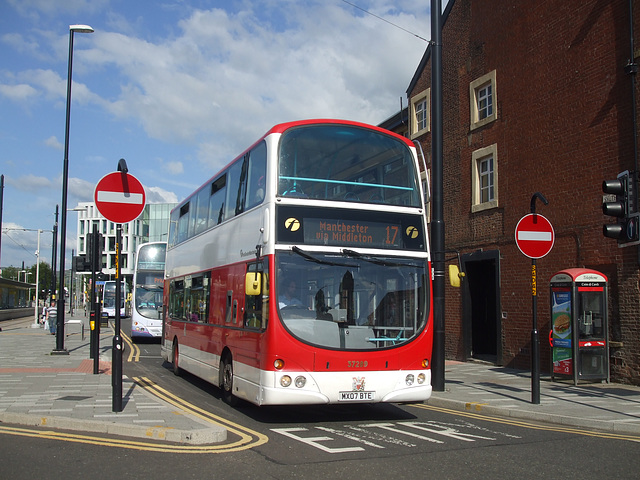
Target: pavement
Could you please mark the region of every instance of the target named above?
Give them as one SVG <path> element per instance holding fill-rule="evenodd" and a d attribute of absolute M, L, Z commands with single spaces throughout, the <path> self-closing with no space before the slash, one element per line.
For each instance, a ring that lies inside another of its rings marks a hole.
<path fill-rule="evenodd" d="M 82 316 L 67 316 L 64 345 L 67 354 L 56 354 L 56 338 L 29 320 L 0 322 L 0 424 L 45 427 L 64 430 L 109 434 L 165 442 L 196 445 L 226 442 L 227 431 L 224 425 L 182 407 L 180 403 L 171 403 L 171 395 L 157 394 L 163 390 L 151 388 L 142 380 L 122 377 L 122 411 L 114 412 L 113 391 L 111 369 L 113 329 L 105 326 L 101 331 L 98 373 L 94 374 L 94 361 L 90 356 L 88 320 Z M 548 375 L 541 374 L 539 404 L 532 403 L 530 372 L 496 366 L 490 363 L 445 361 L 445 391 L 435 392 L 426 403 L 433 406 L 461 411 L 640 436 L 640 387 L 613 383 L 581 383 L 577 386 L 571 381 L 552 381 Z M 125 362 L 130 347 L 125 347 Z"/>

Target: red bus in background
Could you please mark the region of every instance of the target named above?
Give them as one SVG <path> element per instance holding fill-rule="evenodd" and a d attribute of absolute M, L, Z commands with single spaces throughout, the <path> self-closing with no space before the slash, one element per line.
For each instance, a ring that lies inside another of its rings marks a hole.
<path fill-rule="evenodd" d="M 374 126 L 342 120 L 308 120 L 277 125 L 172 211 L 167 249 L 163 308 L 162 357 L 172 364 L 176 375 L 183 369 L 220 387 L 229 404 L 240 398 L 258 405 L 402 402 L 427 400 L 431 393 L 432 310 L 429 248 L 423 196 L 415 148 L 408 139 Z"/>

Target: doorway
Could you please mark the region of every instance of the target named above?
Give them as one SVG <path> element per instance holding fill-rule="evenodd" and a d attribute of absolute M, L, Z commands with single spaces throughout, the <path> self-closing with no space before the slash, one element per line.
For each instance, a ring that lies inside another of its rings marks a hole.
<path fill-rule="evenodd" d="M 463 284 L 463 344 L 466 358 L 486 361 L 497 364 L 502 358 L 502 347 L 500 339 L 501 326 L 500 303 L 499 260 L 499 251 L 480 251 L 461 256 L 462 268 L 466 275 Z"/>

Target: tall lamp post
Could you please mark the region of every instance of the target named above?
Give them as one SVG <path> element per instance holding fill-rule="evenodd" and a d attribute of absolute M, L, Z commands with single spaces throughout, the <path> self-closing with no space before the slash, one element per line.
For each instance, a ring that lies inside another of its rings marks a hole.
<path fill-rule="evenodd" d="M 68 78 L 67 85 L 66 116 L 62 189 L 62 208 L 60 236 L 60 278 L 59 295 L 57 307 L 56 347 L 51 354 L 68 354 L 68 352 L 64 347 L 64 315 L 65 311 L 64 304 L 65 300 L 64 287 L 65 256 L 66 242 L 67 200 L 68 172 L 69 132 L 70 121 L 71 99 L 72 73 L 73 45 L 74 33 L 94 33 L 93 28 L 87 25 L 69 25 L 69 32 Z"/>

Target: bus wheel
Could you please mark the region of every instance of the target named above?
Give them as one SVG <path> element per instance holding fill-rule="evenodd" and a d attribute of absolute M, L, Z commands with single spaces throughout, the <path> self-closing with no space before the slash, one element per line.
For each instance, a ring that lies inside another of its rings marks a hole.
<path fill-rule="evenodd" d="M 174 375 L 179 376 L 181 372 L 180 373 L 179 360 L 179 350 L 178 343 L 175 339 L 173 343 L 172 354 L 172 362 L 173 366 L 172 370 L 174 374 Z"/>
<path fill-rule="evenodd" d="M 222 361 L 221 372 L 221 380 L 220 384 L 222 392 L 222 396 L 224 401 L 231 406 L 235 406 L 237 403 L 237 398 L 233 394 L 233 367 L 231 355 L 225 355 Z"/>

